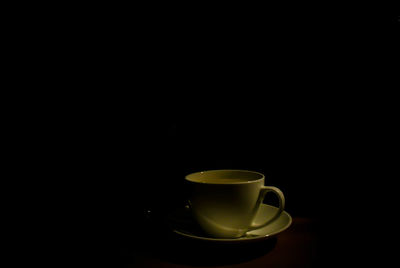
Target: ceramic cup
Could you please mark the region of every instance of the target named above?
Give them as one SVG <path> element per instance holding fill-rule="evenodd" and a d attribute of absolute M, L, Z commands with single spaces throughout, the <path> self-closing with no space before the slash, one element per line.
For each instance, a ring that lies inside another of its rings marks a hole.
<path fill-rule="evenodd" d="M 243 236 L 246 232 L 266 226 L 278 218 L 284 209 L 285 201 L 284 195 L 278 188 L 270 186 L 264 186 L 265 176 L 258 172 L 243 170 L 212 170 L 189 174 L 185 178 L 191 189 L 191 194 L 189 202 L 193 216 L 203 230 L 210 236 L 220 238 L 235 238 Z M 261 204 L 267 192 L 272 192 L 276 194 L 279 200 L 279 208 L 274 215 L 269 215 L 263 223 L 255 224 L 253 221 Z"/>

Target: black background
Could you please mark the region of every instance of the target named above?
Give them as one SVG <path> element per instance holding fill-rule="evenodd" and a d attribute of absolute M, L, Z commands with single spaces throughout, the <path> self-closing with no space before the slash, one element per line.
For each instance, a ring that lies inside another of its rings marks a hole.
<path fill-rule="evenodd" d="M 129 243 L 143 227 L 146 210 L 162 214 L 185 201 L 184 176 L 189 173 L 209 169 L 250 169 L 266 174 L 266 184 L 276 186 L 284 192 L 287 202 L 286 210 L 294 217 L 309 217 L 317 219 L 320 223 L 322 245 L 329 249 L 340 243 L 336 235 L 351 234 L 355 226 L 367 227 L 359 222 L 369 213 L 378 209 L 378 198 L 368 192 L 379 180 L 369 176 L 378 166 L 375 151 L 387 146 L 384 139 L 377 143 L 372 142 L 379 134 L 393 131 L 389 116 L 394 109 L 390 96 L 365 89 L 392 88 L 384 84 L 392 69 L 379 76 L 371 66 L 387 67 L 386 59 L 393 62 L 390 48 L 395 47 L 392 30 L 398 30 L 397 19 L 390 19 L 389 31 L 382 31 L 382 21 L 359 10 L 335 12 L 334 7 L 300 12 L 294 7 L 207 8 L 187 7 L 184 12 L 177 8 L 170 12 L 159 6 L 151 8 L 111 9 L 105 11 L 91 8 L 66 16 L 59 10 L 37 23 L 25 23 L 14 33 L 19 39 L 10 39 L 17 52 L 8 70 L 20 70 L 27 75 L 14 77 L 13 88 L 37 88 L 26 93 L 16 89 L 15 105 L 7 111 L 12 123 L 13 153 L 11 158 L 28 162 L 20 173 L 36 174 L 40 179 L 26 182 L 28 194 L 30 187 L 39 188 L 44 215 L 51 213 L 52 223 L 45 227 L 65 226 L 63 234 L 80 241 L 79 252 L 102 248 L 101 252 L 118 252 L 118 248 Z M 365 233 L 361 232 L 350 241 L 355 241 Z M 342 218 L 350 216 L 349 220 L 343 225 Z"/>

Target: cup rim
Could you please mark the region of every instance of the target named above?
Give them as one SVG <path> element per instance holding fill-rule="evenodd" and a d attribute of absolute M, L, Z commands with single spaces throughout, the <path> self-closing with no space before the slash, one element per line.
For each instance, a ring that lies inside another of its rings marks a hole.
<path fill-rule="evenodd" d="M 185 180 L 193 183 L 208 184 L 228 185 L 235 184 L 247 184 L 252 183 L 259 182 L 265 179 L 265 175 L 259 172 L 250 170 L 240 169 L 217 169 L 213 170 L 207 170 L 195 172 L 188 174 L 185 176 Z M 207 182 L 194 180 L 192 177 L 200 174 L 207 173 L 209 172 L 245 172 L 255 174 L 260 176 L 260 178 L 252 180 L 236 182 L 225 183 L 219 182 Z"/>

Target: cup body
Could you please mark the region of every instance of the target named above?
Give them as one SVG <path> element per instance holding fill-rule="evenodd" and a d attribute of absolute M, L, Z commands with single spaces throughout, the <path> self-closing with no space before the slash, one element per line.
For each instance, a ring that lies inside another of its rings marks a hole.
<path fill-rule="evenodd" d="M 195 219 L 205 232 L 210 236 L 222 238 L 233 238 L 243 236 L 248 230 L 258 210 L 260 203 L 260 190 L 264 184 L 265 178 L 263 174 L 257 172 L 241 170 L 214 170 L 188 174 L 185 179 L 190 184 L 191 192 L 190 203 L 193 215 Z"/>

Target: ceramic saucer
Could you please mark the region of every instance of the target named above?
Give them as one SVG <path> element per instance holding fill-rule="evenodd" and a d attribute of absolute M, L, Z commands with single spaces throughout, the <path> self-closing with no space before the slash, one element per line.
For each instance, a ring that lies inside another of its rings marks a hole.
<path fill-rule="evenodd" d="M 216 238 L 210 237 L 203 233 L 201 229 L 197 225 L 193 218 L 192 218 L 189 209 L 176 211 L 169 216 L 170 228 L 171 226 L 173 232 L 181 236 L 193 239 L 217 242 L 239 243 L 244 242 L 253 242 L 268 239 L 286 230 L 292 224 L 292 218 L 286 211 L 282 212 L 279 218 L 267 226 L 247 232 L 245 236 L 238 238 Z M 257 223 L 263 222 L 268 216 L 266 215 L 272 215 L 278 208 L 270 205 L 262 204 L 256 216 L 255 221 Z"/>

